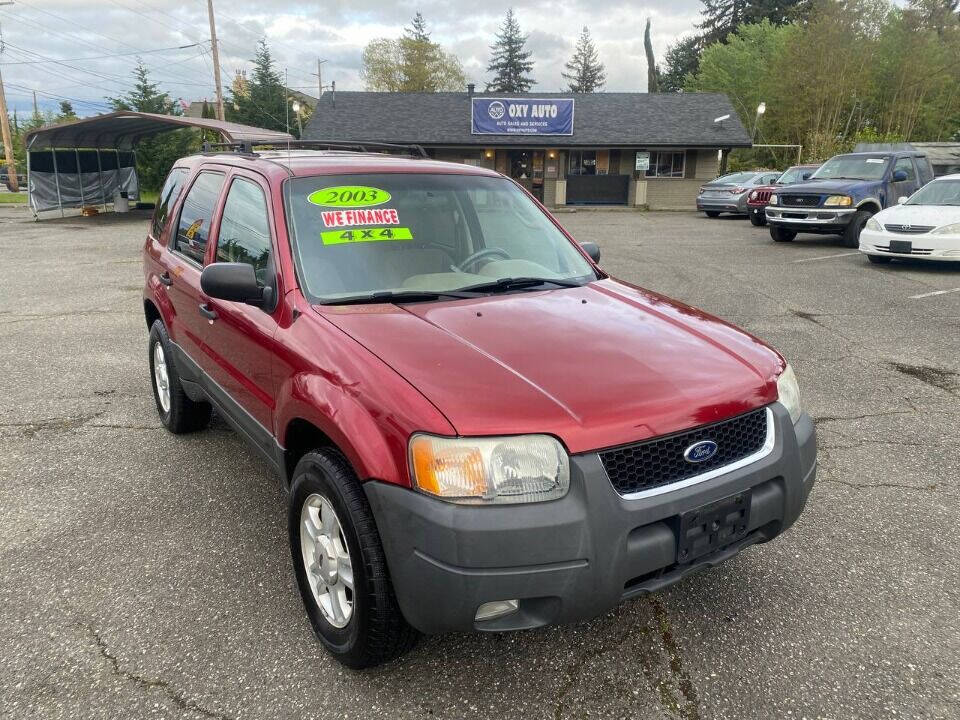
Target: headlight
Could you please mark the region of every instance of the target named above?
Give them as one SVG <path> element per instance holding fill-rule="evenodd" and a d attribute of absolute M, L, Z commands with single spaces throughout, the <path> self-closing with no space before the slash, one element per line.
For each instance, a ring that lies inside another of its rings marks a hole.
<path fill-rule="evenodd" d="M 551 436 L 541 435 L 471 438 L 447 438 L 418 433 L 410 441 L 410 461 L 413 484 L 421 491 L 451 502 L 479 504 L 496 503 L 524 503 L 556 499 L 564 496 L 569 488 L 569 458 L 563 446 Z"/>
<path fill-rule="evenodd" d="M 960 222 L 940 227 L 932 231 L 931 234 L 941 235 L 945 235 L 960 234 Z"/>
<path fill-rule="evenodd" d="M 872 217 L 867 220 L 865 227 L 866 229 L 879 232 L 882 231 L 882 227 L 878 221 Z"/>
<path fill-rule="evenodd" d="M 777 382 L 778 394 L 780 403 L 784 405 L 788 411 L 792 421 L 796 424 L 802 412 L 799 387 L 792 367 L 788 364 L 782 374 L 778 377 Z"/>
<path fill-rule="evenodd" d="M 834 195 L 828 197 L 824 203 L 824 206 L 852 206 L 852 198 L 844 195 Z"/>
<path fill-rule="evenodd" d="M 778 205 L 779 202 L 778 197 L 776 194 L 772 194 L 769 199 L 768 205 Z"/>

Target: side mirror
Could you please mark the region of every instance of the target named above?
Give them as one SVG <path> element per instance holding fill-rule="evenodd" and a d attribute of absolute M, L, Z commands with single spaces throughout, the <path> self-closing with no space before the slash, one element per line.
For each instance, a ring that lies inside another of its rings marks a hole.
<path fill-rule="evenodd" d="M 583 249 L 592 260 L 595 263 L 599 263 L 600 259 L 600 250 L 598 245 L 593 242 L 581 242 L 580 244 Z"/>
<path fill-rule="evenodd" d="M 908 197 L 906 196 L 901 196 L 897 198 L 897 203 L 901 205 L 905 203 L 908 199 Z"/>
<path fill-rule="evenodd" d="M 893 182 L 902 182 L 907 180 L 908 178 L 907 172 L 903 170 L 894 170 L 892 177 Z"/>
<path fill-rule="evenodd" d="M 258 284 L 254 269 L 251 265 L 244 263 L 217 262 L 206 266 L 201 273 L 200 283 L 202 291 L 209 297 L 228 301 L 239 302 L 255 305 L 260 305 L 269 301 L 270 288 L 264 287 Z"/>
<path fill-rule="evenodd" d="M 810 179 L 812 173 L 810 172 L 802 172 L 801 177 L 802 181 L 806 181 Z"/>

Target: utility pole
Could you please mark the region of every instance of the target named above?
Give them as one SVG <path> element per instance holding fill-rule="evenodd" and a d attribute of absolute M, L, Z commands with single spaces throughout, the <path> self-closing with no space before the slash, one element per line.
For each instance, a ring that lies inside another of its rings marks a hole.
<path fill-rule="evenodd" d="M 216 107 L 217 117 L 220 121 L 224 121 L 225 119 L 220 67 L 218 45 L 216 34 L 213 4 L 213 0 L 207 0 L 212 50 L 217 103 Z"/>
<path fill-rule="evenodd" d="M 2 74 L 0 74 L 0 130 L 2 130 L 2 139 L 4 147 L 5 161 L 8 173 L 8 181 L 10 188 L 13 192 L 19 192 L 19 184 L 17 178 L 17 174 L 11 130 L 10 129 L 8 113 L 5 96 Z M 0 55 L 3 50 L 2 41 L 2 36 L 0 36 Z M 0 2 L 0 5 L 12 5 L 14 2 Z"/>
<path fill-rule="evenodd" d="M 324 88 L 322 80 L 322 64 L 328 61 L 317 58 L 317 73 L 315 73 L 318 79 L 318 100 L 323 94 Z"/>

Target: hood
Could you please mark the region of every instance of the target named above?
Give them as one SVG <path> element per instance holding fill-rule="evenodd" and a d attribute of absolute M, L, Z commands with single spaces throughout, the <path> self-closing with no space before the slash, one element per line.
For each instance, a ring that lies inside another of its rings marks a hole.
<path fill-rule="evenodd" d="M 895 205 L 876 214 L 875 219 L 882 223 L 903 224 L 908 224 L 916 226 L 929 226 L 934 228 L 955 223 L 960 223 L 960 206 L 906 205 Z"/>
<path fill-rule="evenodd" d="M 882 184 L 883 180 L 809 180 L 802 183 L 778 187 L 777 192 L 787 193 L 810 194 L 848 194 L 852 187 L 876 184 Z"/>
<path fill-rule="evenodd" d="M 398 372 L 442 412 L 461 435 L 548 433 L 560 438 L 572 454 L 636 441 L 728 418 L 777 400 L 775 379 L 783 365 L 780 356 L 757 339 L 699 311 L 614 280 L 600 280 L 583 287 L 490 296 L 472 300 L 394 305 L 317 306 L 316 310 Z"/>

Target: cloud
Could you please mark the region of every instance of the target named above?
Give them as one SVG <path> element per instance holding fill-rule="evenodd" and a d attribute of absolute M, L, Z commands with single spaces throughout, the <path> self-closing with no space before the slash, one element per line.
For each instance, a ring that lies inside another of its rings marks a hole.
<path fill-rule="evenodd" d="M 378 0 L 341 0 L 312 4 L 294 4 L 284 0 L 240 0 L 216 5 L 224 87 L 228 87 L 235 70 L 249 69 L 258 39 L 265 37 L 281 73 L 286 67 L 290 85 L 308 92 L 316 88 L 316 58 L 327 59 L 323 67 L 324 83 L 335 80 L 339 89 L 361 89 L 360 60 L 364 45 L 376 37 L 397 37 L 416 11 L 422 11 L 435 40 L 460 57 L 469 78 L 481 87 L 490 78 L 486 72 L 491 45 L 508 7 L 513 6 L 534 58 L 535 90 L 556 91 L 565 87 L 561 74 L 583 25 L 589 26 L 607 73 L 607 91 L 644 91 L 646 84 L 646 64 L 642 40 L 645 18 L 652 18 L 654 50 L 661 61 L 668 46 L 693 30 L 701 6 L 699 0 L 653 0 L 645 5 L 616 0 L 599 5 L 588 0 L 558 0 L 552 3 L 496 0 L 481 4 L 471 0 L 401 0 L 389 4 Z M 22 115 L 29 112 L 33 88 L 45 107 L 56 106 L 56 96 L 75 98 L 77 111 L 87 114 L 104 110 L 104 98 L 127 91 L 136 55 L 86 60 L 92 56 L 141 51 L 154 80 L 172 96 L 192 100 L 215 96 L 209 45 L 154 53 L 145 51 L 206 42 L 210 33 L 204 4 L 177 5 L 159 0 L 20 0 L 15 6 L 0 7 L 0 22 L 7 45 L 2 59 L 9 104 Z M 60 65 L 43 58 L 61 59 Z"/>

